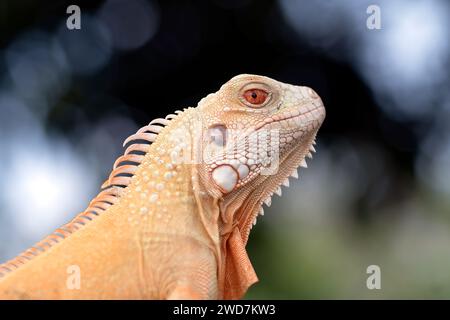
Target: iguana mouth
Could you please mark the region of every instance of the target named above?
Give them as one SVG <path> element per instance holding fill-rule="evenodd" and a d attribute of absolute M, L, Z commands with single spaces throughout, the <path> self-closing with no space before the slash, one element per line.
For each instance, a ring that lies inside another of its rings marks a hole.
<path fill-rule="evenodd" d="M 325 115 L 323 106 L 319 106 L 303 111 L 303 107 L 295 109 L 285 113 L 279 115 L 275 115 L 271 117 L 265 119 L 263 123 L 258 124 L 255 128 L 255 130 L 259 130 L 273 123 L 278 123 L 281 129 L 297 128 L 305 124 L 305 120 L 309 120 L 312 122 L 316 122 L 317 127 L 319 127 Z M 282 123 L 286 123 L 286 126 L 281 125 Z"/>

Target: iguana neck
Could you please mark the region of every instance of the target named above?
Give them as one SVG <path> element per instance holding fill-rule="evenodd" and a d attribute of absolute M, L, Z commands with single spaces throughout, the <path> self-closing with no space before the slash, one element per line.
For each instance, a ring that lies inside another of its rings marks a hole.
<path fill-rule="evenodd" d="M 124 202 L 131 207 L 133 212 L 139 212 L 143 215 L 149 213 L 153 216 L 148 218 L 148 229 L 154 232 L 161 230 L 170 233 L 185 233 L 208 240 L 210 246 L 217 248 L 219 244 L 218 225 L 219 210 L 216 199 L 208 195 L 207 188 L 200 180 L 197 166 L 198 138 L 201 134 L 201 127 L 196 127 L 197 122 L 195 109 L 187 109 L 158 134 L 158 139 L 151 145 L 147 154 L 135 173 L 130 184 L 124 193 Z"/>

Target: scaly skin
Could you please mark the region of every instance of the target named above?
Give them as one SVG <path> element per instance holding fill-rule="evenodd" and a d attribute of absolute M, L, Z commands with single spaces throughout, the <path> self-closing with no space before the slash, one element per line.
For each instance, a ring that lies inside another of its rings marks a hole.
<path fill-rule="evenodd" d="M 0 299 L 240 299 L 257 278 L 246 252 L 245 246 L 252 226 L 264 202 L 269 205 L 272 193 L 281 193 L 280 184 L 288 185 L 287 177 L 297 175 L 297 166 L 306 167 L 305 158 L 311 155 L 316 134 L 325 116 L 325 111 L 321 100 L 314 91 L 308 88 L 285 84 L 266 77 L 251 75 L 239 75 L 224 84 L 219 91 L 201 100 L 196 108 L 189 108 L 163 119 L 156 119 L 125 141 L 129 145 L 124 155 L 117 160 L 110 176 L 103 186 L 103 190 L 91 203 L 88 208 L 63 227 L 14 259 L 0 266 Z M 73 267 L 79 271 L 79 287 L 70 285 Z"/>

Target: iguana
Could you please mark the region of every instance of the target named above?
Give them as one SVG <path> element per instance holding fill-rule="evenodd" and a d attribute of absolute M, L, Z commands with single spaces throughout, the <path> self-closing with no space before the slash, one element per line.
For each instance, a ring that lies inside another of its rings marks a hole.
<path fill-rule="evenodd" d="M 313 153 L 316 134 L 325 117 L 325 109 L 319 96 L 311 88 L 285 84 L 264 76 L 243 74 L 232 78 L 216 92 L 203 98 L 196 108 L 187 108 L 151 122 L 124 141 L 125 153 L 115 161 L 111 174 L 87 209 L 65 225 L 12 260 L 0 265 L 0 298 L 7 299 L 237 299 L 242 297 L 250 286 L 258 280 L 245 248 L 250 231 L 259 214 L 263 214 L 262 203 L 270 204 L 273 193 L 281 194 L 280 185 L 289 185 L 288 179 L 291 175 L 297 178 L 297 167 L 306 167 L 305 159 Z M 71 285 L 70 279 L 77 273 L 78 283 Z"/>

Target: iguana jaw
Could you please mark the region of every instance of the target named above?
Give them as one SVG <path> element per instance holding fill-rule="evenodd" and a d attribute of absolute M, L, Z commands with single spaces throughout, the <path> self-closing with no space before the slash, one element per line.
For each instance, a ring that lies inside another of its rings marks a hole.
<path fill-rule="evenodd" d="M 312 158 L 312 155 L 315 151 L 314 145 L 317 132 L 323 122 L 325 115 L 325 110 L 320 102 L 320 106 L 310 107 L 298 106 L 296 110 L 292 108 L 281 114 L 272 121 L 266 121 L 261 125 L 255 126 L 253 130 L 264 130 L 268 125 L 271 130 L 280 130 L 280 140 L 286 137 L 286 132 L 290 132 L 289 136 L 295 137 L 289 142 L 280 142 L 278 165 L 275 172 L 264 175 L 258 170 L 259 174 L 245 185 L 228 194 L 224 195 L 221 207 L 221 214 L 224 224 L 228 226 L 223 228 L 224 231 L 229 231 L 234 227 L 238 227 L 244 243 L 246 243 L 251 229 L 256 222 L 257 217 L 264 214 L 262 206 L 264 203 L 270 207 L 271 197 L 275 193 L 281 196 L 281 185 L 289 186 L 289 177 L 293 177 L 298 178 L 297 167 L 307 168 L 306 158 Z M 292 129 L 296 130 L 292 134 Z"/>
<path fill-rule="evenodd" d="M 261 187 L 256 189 L 252 194 L 247 197 L 243 203 L 242 208 L 246 208 L 242 215 L 241 221 L 239 222 L 240 230 L 244 243 L 247 242 L 252 227 L 256 224 L 258 217 L 264 215 L 263 205 L 271 206 L 271 199 L 274 194 L 281 196 L 282 194 L 281 186 L 289 187 L 289 178 L 291 177 L 298 178 L 298 173 L 299 167 L 303 169 L 307 168 L 306 158 L 312 158 L 312 153 L 315 152 L 315 137 L 316 133 L 310 135 L 304 140 L 304 144 L 298 144 L 280 160 L 280 166 L 284 166 L 279 170 L 277 174 L 263 177 L 263 180 L 260 184 Z"/>
<path fill-rule="evenodd" d="M 290 177 L 298 178 L 298 167 L 306 168 L 306 158 L 312 158 L 312 153 L 316 152 L 314 147 L 317 130 L 303 137 L 302 143 L 298 143 L 281 157 L 279 170 L 276 174 L 264 176 L 260 175 L 249 184 L 246 188 L 242 188 L 234 193 L 224 197 L 221 208 L 221 216 L 229 228 L 224 228 L 225 231 L 237 226 L 239 228 L 244 245 L 247 241 L 251 230 L 259 215 L 264 215 L 263 204 L 271 206 L 271 197 L 275 194 L 281 196 L 281 186 L 290 186 L 288 181 Z"/>

